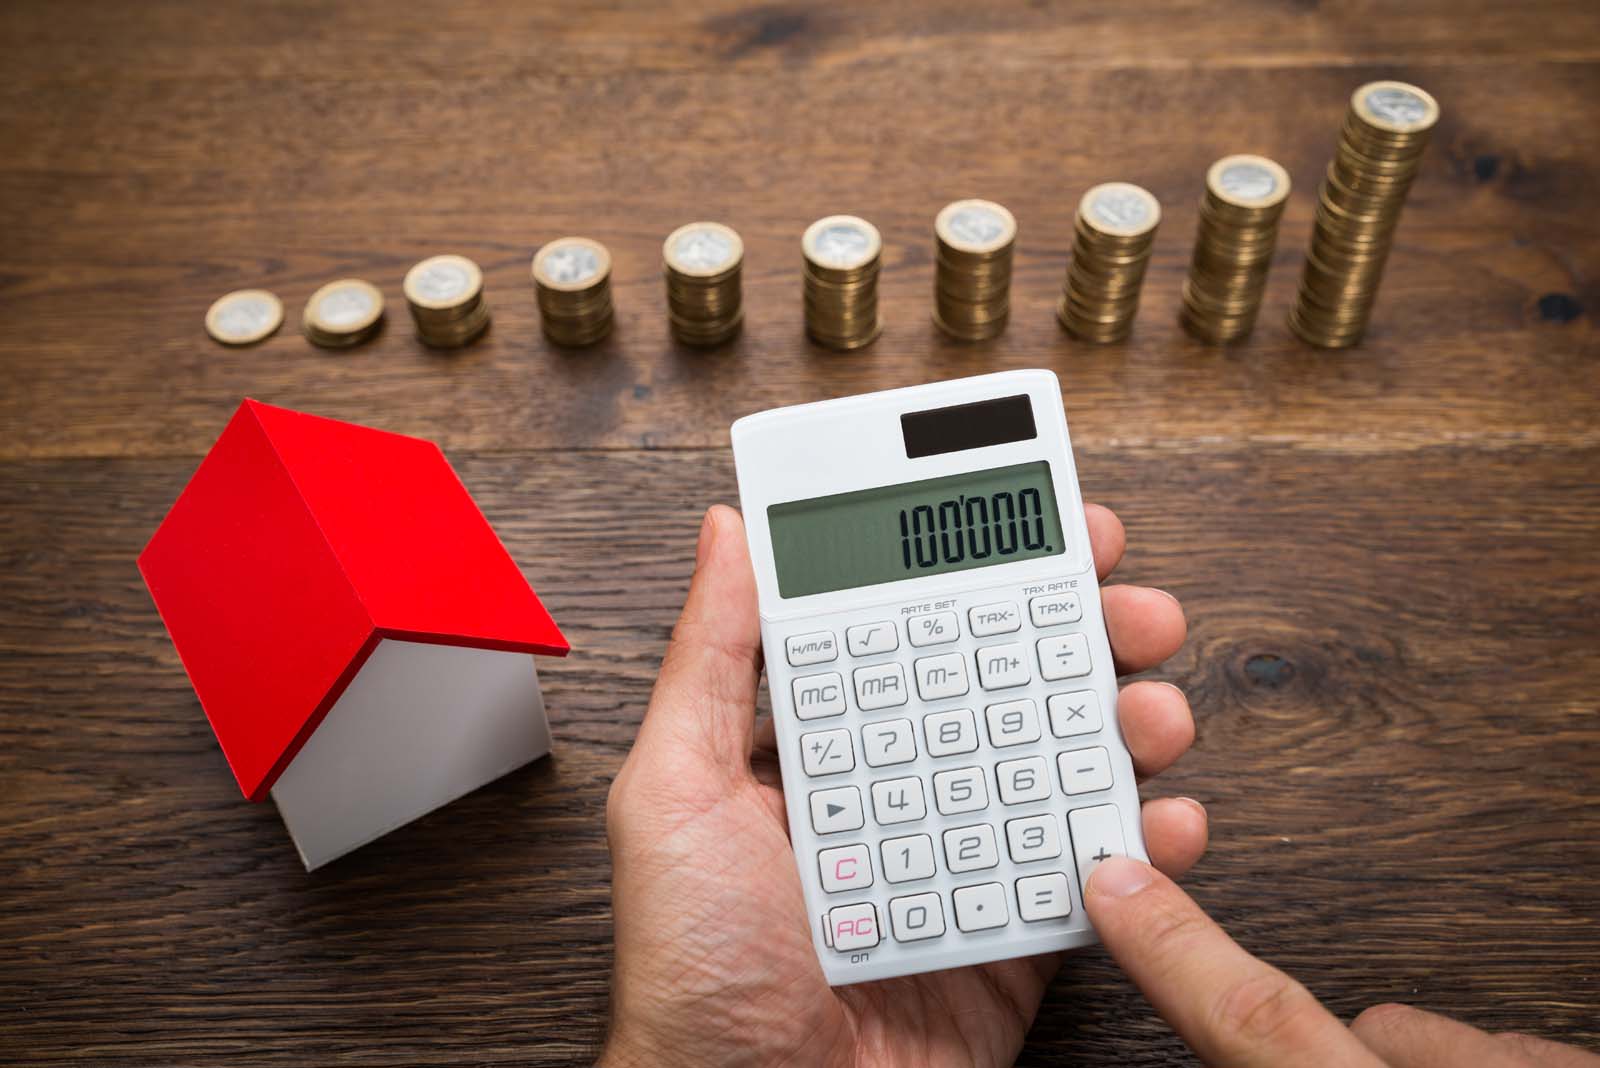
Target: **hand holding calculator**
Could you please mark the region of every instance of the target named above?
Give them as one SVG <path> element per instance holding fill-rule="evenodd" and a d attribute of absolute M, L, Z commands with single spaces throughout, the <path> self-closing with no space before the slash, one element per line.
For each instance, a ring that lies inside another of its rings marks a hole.
<path fill-rule="evenodd" d="M 792 840 L 817 952 L 830 983 L 851 983 L 1065 949 L 1095 940 L 1081 906 L 1083 880 L 1108 855 L 1146 856 L 1133 766 L 1118 729 L 1116 676 L 1056 376 L 1048 371 L 1020 371 L 774 410 L 737 421 L 732 435 L 750 549 L 760 597 L 762 632 Z"/>

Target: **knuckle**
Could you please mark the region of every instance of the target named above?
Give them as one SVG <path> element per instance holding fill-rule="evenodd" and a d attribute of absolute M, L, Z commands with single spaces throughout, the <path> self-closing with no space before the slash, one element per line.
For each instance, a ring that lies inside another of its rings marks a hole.
<path fill-rule="evenodd" d="M 1374 1037 L 1398 1035 L 1410 1030 L 1414 1025 L 1416 1017 L 1415 1011 L 1408 1006 L 1396 1003 L 1382 1003 L 1370 1007 L 1363 1011 L 1351 1022 L 1351 1030 L 1359 1037 Z"/>
<path fill-rule="evenodd" d="M 1213 1021 L 1215 1033 L 1229 1044 L 1247 1048 L 1270 1044 L 1288 1044 L 1301 1032 L 1314 1026 L 1320 1012 L 1319 1004 L 1304 986 L 1276 969 L 1270 969 L 1230 985 L 1216 1002 Z"/>

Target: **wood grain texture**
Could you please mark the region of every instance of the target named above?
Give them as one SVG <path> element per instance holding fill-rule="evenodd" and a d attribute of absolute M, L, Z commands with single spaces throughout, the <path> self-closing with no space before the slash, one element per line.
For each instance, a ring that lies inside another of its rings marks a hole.
<path fill-rule="evenodd" d="M 1485 1024 L 1600 1046 L 1600 556 L 1600 364 L 1593 315 L 1600 302 L 1600 7 L 1586 1 L 1425 0 L 1404 15 L 1374 2 L 1216 5 L 619 3 L 586 8 L 499 3 L 218 5 L 99 2 L 0 6 L 0 638 L 0 1064 L 575 1064 L 593 1055 L 604 1027 L 610 930 L 604 795 L 632 739 L 686 583 L 700 511 L 736 498 L 725 430 L 758 408 L 989 370 L 1044 365 L 1061 373 L 1087 495 L 1118 508 L 1131 532 L 1125 578 L 1171 587 L 1191 612 L 1190 641 L 1163 673 L 1189 691 L 1201 728 L 1195 752 L 1149 792 L 1197 796 L 1212 811 L 1213 848 L 1188 885 L 1248 948 L 1293 971 L 1346 1018 L 1379 999 L 1405 1000 Z M 132 561 L 243 394 L 437 439 L 575 644 L 572 658 L 543 667 L 557 753 L 307 877 L 272 808 L 241 801 Z M 1406 213 L 1367 345 L 1335 356 L 1299 347 L 1282 327 L 1310 227 L 1313 193 L 1350 88 L 1378 76 L 1412 78 L 1438 94 L 1445 114 Z M 1297 181 L 1257 337 L 1225 353 L 1191 344 L 1174 323 L 1204 165 L 1232 150 L 1273 154 Z M 1146 183 L 1166 210 L 1134 341 L 1101 351 L 1066 340 L 1051 319 L 1081 189 L 1111 176 Z M 933 212 L 966 194 L 1004 201 L 1022 222 L 1010 331 L 988 346 L 946 343 L 929 324 Z M 867 353 L 842 359 L 807 346 L 800 332 L 798 234 L 813 217 L 841 209 L 867 214 L 886 233 L 885 336 Z M 1099 950 L 1075 956 L 1049 994 L 1021 1063 L 1170 1065 L 1183 1049 Z M 746 238 L 747 330 L 727 351 L 691 353 L 666 338 L 659 241 L 683 220 L 725 218 Z M 589 353 L 554 351 L 540 339 L 526 265 L 536 244 L 573 230 L 601 238 L 616 255 L 617 336 Z M 409 335 L 398 282 L 412 261 L 448 249 L 483 263 L 496 323 L 484 342 L 453 356 L 425 351 Z M 302 300 L 324 280 L 367 276 L 394 301 L 385 335 L 349 354 L 312 350 L 295 331 Z M 275 288 L 290 315 L 281 335 L 251 350 L 223 350 L 204 340 L 200 317 L 216 294 L 247 284 Z"/>

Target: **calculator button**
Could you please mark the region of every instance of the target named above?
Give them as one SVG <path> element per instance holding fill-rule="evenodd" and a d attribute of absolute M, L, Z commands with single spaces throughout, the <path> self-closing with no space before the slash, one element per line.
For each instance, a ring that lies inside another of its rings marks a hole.
<path fill-rule="evenodd" d="M 1014 602 L 998 602 L 969 608 L 969 629 L 974 637 L 985 637 L 1018 631 L 1021 624 L 1020 611 Z"/>
<path fill-rule="evenodd" d="M 1108 752 L 1103 746 L 1060 753 L 1057 758 L 1063 790 L 1067 795 L 1076 795 L 1108 789 L 1112 784 L 1112 774 Z"/>
<path fill-rule="evenodd" d="M 871 789 L 875 819 L 881 825 L 890 825 L 918 820 L 927 816 L 922 781 L 916 776 L 873 782 Z"/>
<path fill-rule="evenodd" d="M 860 791 L 855 786 L 815 791 L 808 795 L 812 825 L 816 834 L 823 835 L 859 829 L 865 825 Z"/>
<path fill-rule="evenodd" d="M 879 944 L 880 938 L 876 909 L 871 902 L 834 907 L 828 911 L 829 939 L 834 950 L 842 953 L 874 947 Z"/>
<path fill-rule="evenodd" d="M 857 657 L 892 652 L 899 648 L 898 630 L 894 623 L 889 620 L 849 627 L 846 632 L 847 648 L 851 656 Z"/>
<path fill-rule="evenodd" d="M 1058 820 L 1054 814 L 1043 814 L 1010 820 L 1005 825 L 1009 853 L 1013 862 L 1022 863 L 1058 857 L 1062 853 Z"/>
<path fill-rule="evenodd" d="M 1075 860 L 1081 884 L 1086 884 L 1091 873 L 1098 864 L 1113 855 L 1120 856 L 1127 855 L 1119 811 L 1114 804 L 1105 804 L 1071 811 L 1068 816 Z"/>
<path fill-rule="evenodd" d="M 1025 648 L 1019 642 L 980 649 L 976 655 L 980 685 L 988 691 L 1024 685 L 1031 681 L 1031 672 Z"/>
<path fill-rule="evenodd" d="M 991 744 L 999 748 L 1037 741 L 1041 735 L 1036 702 L 1031 699 L 1021 699 L 989 705 L 985 710 L 988 732 Z"/>
<path fill-rule="evenodd" d="M 810 720 L 842 715 L 846 710 L 842 676 L 837 672 L 797 677 L 792 684 L 795 713 L 800 720 Z"/>
<path fill-rule="evenodd" d="M 959 652 L 938 656 L 921 658 L 915 661 L 914 668 L 919 696 L 925 701 L 965 695 L 969 689 L 965 659 Z"/>
<path fill-rule="evenodd" d="M 884 875 L 889 883 L 900 883 L 930 878 L 935 874 L 935 863 L 932 841 L 929 835 L 923 834 L 886 839 L 880 845 Z"/>
<path fill-rule="evenodd" d="M 999 861 L 994 828 L 988 823 L 946 830 L 942 835 L 947 867 L 954 874 L 996 867 Z"/>
<path fill-rule="evenodd" d="M 1035 627 L 1046 627 L 1080 621 L 1082 617 L 1082 609 L 1079 597 L 1075 592 L 1035 597 L 1030 600 L 1030 616 Z"/>
<path fill-rule="evenodd" d="M 1002 762 L 996 766 L 996 777 L 1002 804 L 1012 805 L 1047 799 L 1051 795 L 1052 789 L 1047 765 L 1043 757 L 1036 756 L 1022 759 Z"/>
<path fill-rule="evenodd" d="M 941 936 L 946 932 L 940 896 L 936 893 L 925 893 L 891 899 L 889 907 L 894 938 L 900 942 L 912 942 Z"/>
<path fill-rule="evenodd" d="M 874 884 L 868 846 L 858 844 L 823 850 L 818 853 L 819 868 L 824 891 L 834 893 L 867 888 Z"/>
<path fill-rule="evenodd" d="M 854 669 L 853 678 L 858 706 L 864 711 L 904 705 L 908 699 L 903 668 L 898 662 Z"/>
<path fill-rule="evenodd" d="M 785 648 L 788 663 L 793 666 L 804 666 L 835 661 L 838 654 L 836 639 L 833 631 L 819 631 L 805 634 L 791 636 L 786 639 Z"/>
<path fill-rule="evenodd" d="M 955 754 L 972 752 L 979 747 L 974 715 L 971 709 L 956 709 L 927 715 L 922 721 L 927 749 L 930 756 L 939 757 Z"/>
<path fill-rule="evenodd" d="M 800 738 L 803 766 L 806 774 L 813 777 L 840 773 L 852 770 L 855 764 L 850 731 L 843 729 L 806 733 Z"/>
<path fill-rule="evenodd" d="M 1079 632 L 1044 638 L 1037 642 L 1042 678 L 1051 681 L 1088 675 L 1091 669 L 1087 637 Z"/>
<path fill-rule="evenodd" d="M 954 612 L 941 612 L 911 617 L 907 622 L 908 631 L 912 647 L 923 647 L 956 641 L 960 635 L 957 617 Z"/>
<path fill-rule="evenodd" d="M 1005 887 L 999 883 L 986 883 L 956 889 L 952 895 L 957 926 L 965 933 L 1006 926 L 1009 921 Z"/>
<path fill-rule="evenodd" d="M 907 718 L 885 722 L 868 724 L 862 727 L 862 736 L 865 761 L 870 767 L 879 767 L 905 763 L 914 760 L 917 754 L 912 721 Z"/>
<path fill-rule="evenodd" d="M 974 767 L 938 773 L 934 775 L 934 787 L 936 806 L 941 814 L 949 815 L 981 810 L 988 805 L 987 787 L 982 769 Z"/>
<path fill-rule="evenodd" d="M 1058 737 L 1066 737 L 1097 732 L 1104 726 L 1098 697 L 1094 691 L 1083 690 L 1064 694 L 1053 695 L 1048 698 L 1047 705 L 1052 734 Z"/>
<path fill-rule="evenodd" d="M 1065 874 L 1056 872 L 1017 879 L 1016 890 L 1019 914 L 1022 920 L 1032 922 L 1065 917 L 1071 913 L 1070 882 Z"/>

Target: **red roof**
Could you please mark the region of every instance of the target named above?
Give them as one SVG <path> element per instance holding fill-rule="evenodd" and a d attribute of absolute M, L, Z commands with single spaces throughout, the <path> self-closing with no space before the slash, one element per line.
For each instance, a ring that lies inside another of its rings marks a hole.
<path fill-rule="evenodd" d="M 562 655 L 569 645 L 437 446 L 433 443 L 245 400 L 139 557 L 139 567 L 242 791 L 261 801 L 382 638 Z"/>

